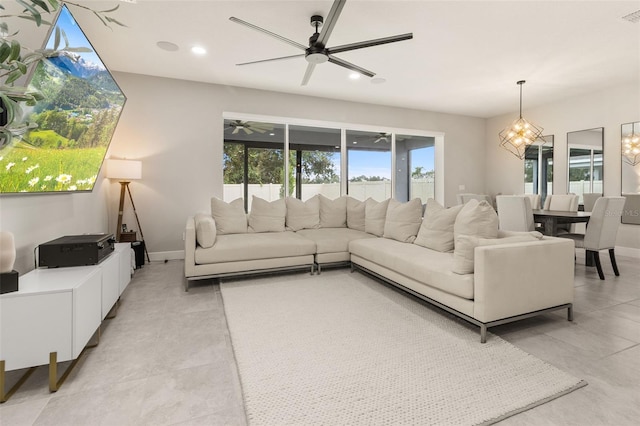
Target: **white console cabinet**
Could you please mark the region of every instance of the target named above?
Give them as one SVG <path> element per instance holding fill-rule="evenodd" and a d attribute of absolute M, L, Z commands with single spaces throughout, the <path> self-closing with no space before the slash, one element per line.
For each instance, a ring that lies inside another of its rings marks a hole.
<path fill-rule="evenodd" d="M 49 364 L 49 380 L 50 390 L 55 391 L 64 379 L 57 380 L 57 362 L 76 360 L 100 326 L 101 322 L 116 303 L 130 280 L 131 262 L 131 251 L 129 243 L 116 244 L 115 251 L 98 265 L 47 269 L 36 269 L 19 277 L 19 291 L 0 295 L 0 402 L 4 402 L 24 380 L 19 381 L 9 392 L 5 393 L 5 371 L 29 368 Z"/>

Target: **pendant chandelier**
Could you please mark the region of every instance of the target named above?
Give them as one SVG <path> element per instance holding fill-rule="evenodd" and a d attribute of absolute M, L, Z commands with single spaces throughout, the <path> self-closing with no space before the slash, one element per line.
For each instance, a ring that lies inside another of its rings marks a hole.
<path fill-rule="evenodd" d="M 511 126 L 503 130 L 499 134 L 500 142 L 500 146 L 506 149 L 520 159 L 524 159 L 527 147 L 534 143 L 542 135 L 543 129 L 529 122 L 522 117 L 522 86 L 525 82 L 525 79 L 517 82 L 520 87 L 520 111 L 519 118 L 513 122 Z"/>
<path fill-rule="evenodd" d="M 632 166 L 640 164 L 640 133 L 636 128 L 636 124 L 640 123 L 633 123 L 632 126 L 631 133 L 627 135 L 623 135 L 622 140 L 622 146 L 621 148 L 623 160 Z"/>

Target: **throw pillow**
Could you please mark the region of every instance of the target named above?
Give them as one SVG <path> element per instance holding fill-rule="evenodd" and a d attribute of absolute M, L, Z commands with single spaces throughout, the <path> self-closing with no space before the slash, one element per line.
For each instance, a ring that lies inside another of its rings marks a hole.
<path fill-rule="evenodd" d="M 357 230 L 365 232 L 365 202 L 356 199 L 352 197 L 347 197 L 347 224 L 348 228 Z"/>
<path fill-rule="evenodd" d="M 449 252 L 454 250 L 454 225 L 456 218 L 463 206 L 464 205 L 457 205 L 450 208 L 445 208 L 433 199 L 428 199 L 427 201 L 423 220 L 414 243 L 427 248 L 441 252 Z"/>
<path fill-rule="evenodd" d="M 249 223 L 250 231 L 257 232 L 281 232 L 285 231 L 286 204 L 284 199 L 280 199 L 270 202 L 255 196 L 252 197 L 252 203 L 251 212 L 249 215 Z"/>
<path fill-rule="evenodd" d="M 460 235 L 470 235 L 485 238 L 497 238 L 499 221 L 497 214 L 493 207 L 486 201 L 469 200 L 462 208 L 456 218 L 454 225 L 454 240 Z"/>
<path fill-rule="evenodd" d="M 365 202 L 365 232 L 381 237 L 384 233 L 384 227 L 387 209 L 388 209 L 389 199 L 379 202 L 369 197 Z"/>
<path fill-rule="evenodd" d="M 303 229 L 314 229 L 319 227 L 319 200 L 317 196 L 315 196 L 305 202 L 293 197 L 286 197 L 286 206 L 287 210 L 286 215 L 286 227 L 291 230 L 295 231 Z"/>
<path fill-rule="evenodd" d="M 244 209 L 244 201 L 241 197 L 229 203 L 214 197 L 211 200 L 211 208 L 212 216 L 215 221 L 217 232 L 219 234 L 230 234 L 247 233 L 247 218 Z"/>
<path fill-rule="evenodd" d="M 535 232 L 537 233 L 523 233 L 523 235 L 505 237 L 503 238 L 479 238 L 475 236 L 467 235 L 460 235 L 456 237 L 455 242 L 453 272 L 459 274 L 469 274 L 474 272 L 474 256 L 475 248 L 479 246 L 498 245 L 532 241 L 536 241 L 542 238 L 542 234 Z M 535 235 L 533 234 L 538 234 L 539 237 Z"/>
<path fill-rule="evenodd" d="M 342 197 L 332 200 L 322 195 L 318 195 L 319 201 L 319 226 L 322 228 L 335 228 L 346 227 L 347 219 L 347 197 Z"/>
<path fill-rule="evenodd" d="M 216 236 L 216 224 L 212 216 L 204 213 L 199 213 L 194 216 L 196 236 L 196 240 L 199 245 L 204 248 L 209 248 L 213 246 L 215 242 Z"/>
<path fill-rule="evenodd" d="M 422 218 L 422 204 L 420 199 L 416 198 L 404 203 L 402 203 L 394 199 L 390 199 L 386 215 L 384 227 L 384 237 L 396 240 L 402 242 L 412 243 L 415 239 L 421 224 Z"/>

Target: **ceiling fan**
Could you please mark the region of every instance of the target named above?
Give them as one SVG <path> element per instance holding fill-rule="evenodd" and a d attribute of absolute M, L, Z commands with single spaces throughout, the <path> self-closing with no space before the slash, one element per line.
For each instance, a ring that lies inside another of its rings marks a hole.
<path fill-rule="evenodd" d="M 319 15 L 313 15 L 310 20 L 311 24 L 315 28 L 315 32 L 309 39 L 308 47 L 299 43 L 247 22 L 235 17 L 229 17 L 231 21 L 261 32 L 293 46 L 305 52 L 300 54 L 242 63 L 236 65 L 245 65 L 296 58 L 304 56 L 308 64 L 301 85 L 307 85 L 316 65 L 327 61 L 359 73 L 369 77 L 376 76 L 373 72 L 344 60 L 337 58 L 335 54 L 358 49 L 407 40 L 412 39 L 414 34 L 409 33 L 342 45 L 329 48 L 326 45 L 341 12 L 347 0 L 335 0 L 325 22 L 323 17 Z M 317 31 L 322 27 L 321 32 Z"/>
<path fill-rule="evenodd" d="M 373 143 L 376 144 L 380 142 L 389 143 L 391 142 L 391 133 L 380 132 L 376 137 L 376 138 Z M 396 141 L 401 141 L 407 138 L 404 136 L 396 135 Z"/>
<path fill-rule="evenodd" d="M 241 130 L 247 134 L 251 134 L 255 132 L 262 133 L 273 130 L 273 125 L 267 123 L 253 122 L 238 120 L 231 120 L 225 130 L 233 129 L 231 133 L 236 134 Z"/>

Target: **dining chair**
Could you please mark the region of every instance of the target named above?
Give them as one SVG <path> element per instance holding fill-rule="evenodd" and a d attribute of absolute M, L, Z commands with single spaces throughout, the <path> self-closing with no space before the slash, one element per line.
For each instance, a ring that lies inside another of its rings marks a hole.
<path fill-rule="evenodd" d="M 469 201 L 473 199 L 480 201 L 487 201 L 490 205 L 494 205 L 491 199 L 488 195 L 481 194 L 465 193 L 459 193 L 458 195 L 457 193 L 457 198 L 458 204 L 464 204 Z"/>
<path fill-rule="evenodd" d="M 545 210 L 570 211 L 578 211 L 579 203 L 579 197 L 575 194 L 559 194 L 557 195 L 553 194 L 551 195 L 547 195 L 543 208 Z M 576 224 L 567 225 L 569 224 L 563 224 L 558 226 L 558 230 L 562 233 L 567 232 L 572 233 L 576 233 Z"/>
<path fill-rule="evenodd" d="M 496 197 L 497 210 L 499 221 L 499 229 L 507 231 L 534 231 L 535 227 L 530 198 L 524 195 L 500 195 Z"/>
<path fill-rule="evenodd" d="M 613 269 L 616 276 L 620 276 L 615 257 L 615 244 L 621 215 L 624 208 L 625 197 L 599 197 L 596 201 L 584 234 L 579 234 L 571 233 L 559 235 L 559 237 L 572 239 L 575 243 L 576 248 L 583 248 L 587 257 L 592 255 L 600 279 L 605 280 L 599 256 L 599 250 L 608 250 Z"/>
<path fill-rule="evenodd" d="M 541 195 L 539 194 L 523 194 L 523 196 L 528 197 L 530 201 L 531 207 L 533 209 L 540 209 L 541 207 Z"/>
<path fill-rule="evenodd" d="M 583 201 L 584 211 L 589 212 L 593 211 L 594 206 L 597 199 L 603 196 L 602 195 L 601 193 L 583 193 Z"/>

